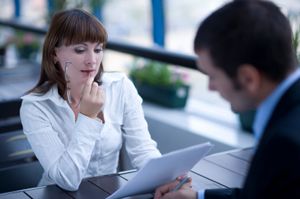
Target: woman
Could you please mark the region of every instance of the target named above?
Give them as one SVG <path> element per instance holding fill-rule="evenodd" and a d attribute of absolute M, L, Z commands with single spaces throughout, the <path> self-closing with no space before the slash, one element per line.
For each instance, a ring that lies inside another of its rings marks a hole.
<path fill-rule="evenodd" d="M 107 34 L 101 23 L 87 12 L 77 9 L 58 12 L 53 18 L 44 42 L 42 62 L 41 75 L 38 83 L 26 96 L 22 97 L 23 101 L 20 113 L 24 131 L 36 155 L 44 169 L 44 173 L 39 185 L 46 185 L 55 183 L 66 190 L 77 190 L 82 179 L 86 177 L 102 175 L 117 172 L 119 153 L 124 139 L 126 148 L 133 166 L 139 168 L 149 159 L 160 156 L 155 143 L 150 137 L 144 117 L 141 105 L 142 101 L 130 80 L 120 73 L 103 73 L 103 49 L 107 41 Z"/>

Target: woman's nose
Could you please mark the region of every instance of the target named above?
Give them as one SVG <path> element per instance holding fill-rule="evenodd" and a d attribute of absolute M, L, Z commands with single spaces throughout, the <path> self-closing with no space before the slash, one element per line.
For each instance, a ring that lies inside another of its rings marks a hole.
<path fill-rule="evenodd" d="M 88 52 L 85 58 L 85 61 L 87 65 L 92 65 L 92 66 L 96 64 L 97 60 L 97 55 L 93 52 Z"/>

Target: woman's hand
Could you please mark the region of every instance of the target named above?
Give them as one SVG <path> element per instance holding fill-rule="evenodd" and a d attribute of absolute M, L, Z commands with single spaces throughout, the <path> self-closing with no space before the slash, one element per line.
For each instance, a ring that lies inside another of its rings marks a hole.
<path fill-rule="evenodd" d="M 191 177 L 179 190 L 175 191 L 172 191 L 180 181 L 181 179 L 182 181 L 183 176 L 180 176 L 174 181 L 167 184 L 161 186 L 156 189 L 154 199 L 197 199 L 197 193 L 193 190 L 191 188 L 191 181 L 192 183 Z"/>
<path fill-rule="evenodd" d="M 80 104 L 80 113 L 81 113 L 91 118 L 96 118 L 99 113 L 102 109 L 104 105 L 105 101 L 105 94 L 103 88 L 100 86 L 95 82 L 93 82 L 94 78 L 91 76 L 90 76 L 86 83 L 82 92 L 82 96 Z"/>

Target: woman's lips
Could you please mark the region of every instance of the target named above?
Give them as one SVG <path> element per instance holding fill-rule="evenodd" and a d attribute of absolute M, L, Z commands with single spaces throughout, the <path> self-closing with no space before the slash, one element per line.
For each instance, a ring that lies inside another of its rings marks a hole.
<path fill-rule="evenodd" d="M 80 70 L 82 73 L 87 74 L 94 73 L 96 71 L 94 70 Z"/>

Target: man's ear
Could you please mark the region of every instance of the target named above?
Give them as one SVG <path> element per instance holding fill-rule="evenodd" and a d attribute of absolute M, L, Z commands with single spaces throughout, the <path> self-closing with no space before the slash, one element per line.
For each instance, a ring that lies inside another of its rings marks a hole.
<path fill-rule="evenodd" d="M 237 79 L 242 88 L 246 91 L 251 94 L 255 94 L 260 91 L 260 89 L 262 81 L 261 74 L 253 65 L 248 64 L 244 64 L 240 66 L 237 72 Z"/>

